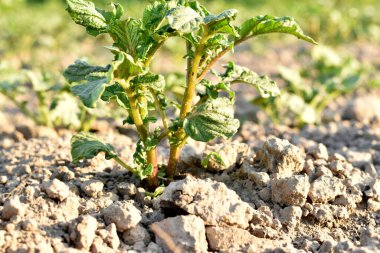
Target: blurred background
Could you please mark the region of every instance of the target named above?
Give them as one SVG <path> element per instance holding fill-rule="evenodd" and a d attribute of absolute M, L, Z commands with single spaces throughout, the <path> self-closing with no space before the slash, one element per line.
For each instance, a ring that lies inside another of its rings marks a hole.
<path fill-rule="evenodd" d="M 239 10 L 238 23 L 256 15 L 271 14 L 277 16 L 293 16 L 306 34 L 316 39 L 321 46 L 313 46 L 286 35 L 265 35 L 238 47 L 234 54 L 230 54 L 223 58 L 224 63 L 233 59 L 239 64 L 246 66 L 260 74 L 268 75 L 277 80 L 282 89 L 282 97 L 276 100 L 260 100 L 253 89 L 241 89 L 239 96 L 244 96 L 244 100 L 238 100 L 240 108 L 238 116 L 244 119 L 251 108 L 247 103 L 261 108 L 273 122 L 281 122 L 289 125 L 300 126 L 307 124 L 321 123 L 322 119 L 321 113 L 331 101 L 356 91 L 362 87 L 366 89 L 379 86 L 380 48 L 380 0 L 305 0 L 301 1 L 289 0 L 209 0 L 201 2 L 214 13 L 233 8 Z M 9 81 L 11 74 L 26 70 L 34 71 L 39 78 L 32 78 L 33 88 L 40 86 L 39 82 L 50 82 L 48 86 L 58 83 L 67 91 L 66 85 L 61 74 L 64 69 L 78 58 L 85 58 L 90 62 L 97 65 L 104 65 L 110 62 L 112 55 L 102 47 L 112 44 L 111 40 L 106 36 L 93 37 L 87 34 L 84 28 L 74 23 L 66 12 L 64 0 L 0 0 L 0 84 L 4 83 L 1 92 L 7 97 L 16 101 L 15 94 L 20 94 L 18 82 Z M 153 70 L 163 73 L 175 72 L 183 73 L 185 64 L 183 57 L 185 46 L 182 40 L 170 39 L 153 64 Z M 127 15 L 139 18 L 148 0 L 117 0 L 123 5 Z M 272 108 L 282 109 L 286 107 L 296 115 L 296 119 L 291 118 L 288 123 L 280 120 L 284 115 Z M 47 111 L 58 104 L 52 97 L 51 102 L 44 102 Z M 109 1 L 95 0 L 98 7 L 105 8 Z M 169 76 L 167 80 L 169 84 L 174 76 Z M 177 89 L 172 85 L 168 85 L 169 89 Z M 259 121 L 255 115 L 253 120 Z"/>
<path fill-rule="evenodd" d="M 91 60 L 98 61 L 106 51 L 100 48 L 109 38 L 100 36 L 96 40 L 87 34 L 83 28 L 73 23 L 65 9 L 65 0 L 0 0 L 0 59 L 2 63 L 7 62 L 14 67 L 28 66 L 48 68 L 58 70 L 63 68 L 79 56 L 85 56 Z M 361 46 L 365 43 L 378 46 L 380 41 L 380 16 L 378 12 L 380 8 L 380 1 L 372 0 L 306 0 L 302 1 L 288 0 L 238 0 L 232 1 L 220 0 L 201 1 L 215 13 L 224 9 L 235 8 L 239 10 L 239 21 L 256 15 L 269 14 L 280 16 L 293 16 L 307 34 L 316 39 L 319 43 L 332 46 L 353 45 Z M 138 0 L 119 0 L 125 8 L 126 12 L 135 17 L 139 17 L 143 7 L 148 1 Z M 265 49 L 272 50 L 267 46 L 268 39 L 264 38 L 251 43 L 251 49 L 260 53 L 265 53 Z M 282 38 L 279 42 L 284 43 L 284 39 L 290 40 L 292 44 L 301 44 L 295 40 L 286 36 L 271 36 L 269 40 L 275 42 L 276 38 Z M 105 6 L 109 1 L 96 0 L 98 6 Z"/>

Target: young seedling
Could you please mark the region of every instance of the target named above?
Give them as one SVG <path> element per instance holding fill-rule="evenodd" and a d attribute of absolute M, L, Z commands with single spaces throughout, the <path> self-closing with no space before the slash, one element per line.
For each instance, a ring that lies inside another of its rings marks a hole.
<path fill-rule="evenodd" d="M 333 50 L 327 47 L 316 47 L 312 52 L 312 64 L 302 68 L 298 71 L 283 67 L 279 68 L 280 77 L 285 80 L 285 85 L 281 92 L 281 96 L 264 100 L 260 96 L 253 100 L 253 103 L 261 107 L 271 119 L 275 123 L 279 123 L 297 127 L 301 127 L 307 124 L 319 124 L 323 122 L 323 112 L 332 101 L 339 97 L 353 93 L 357 89 L 366 87 L 370 88 L 371 73 L 371 69 L 366 69 L 354 58 L 347 56 L 343 57 Z"/>
<path fill-rule="evenodd" d="M 293 35 L 308 42 L 316 44 L 313 39 L 305 35 L 292 17 L 276 17 L 268 15 L 254 17 L 237 26 L 233 24 L 238 12 L 234 9 L 228 10 L 216 15 L 212 14 L 198 1 L 182 0 L 172 1 L 156 0 L 147 5 L 140 20 L 124 16 L 124 10 L 120 4 L 113 4 L 110 11 L 98 9 L 92 2 L 83 0 L 67 0 L 69 14 L 76 23 L 84 26 L 90 35 L 109 34 L 114 41 L 113 46 L 106 48 L 114 54 L 114 60 L 107 66 L 93 66 L 83 61 L 76 61 L 63 74 L 72 85 L 71 91 L 81 98 L 86 107 L 95 107 L 98 100 L 108 101 L 115 100 L 129 115 L 125 122 L 135 125 L 140 138 L 134 157 L 134 165 L 129 165 L 122 161 L 111 145 L 98 140 L 95 136 L 87 133 L 80 133 L 72 138 L 72 156 L 74 162 L 87 158 L 92 158 L 100 152 L 104 152 L 107 159 L 113 159 L 141 179 L 146 181 L 148 188 L 154 189 L 161 184 L 159 172 L 164 171 L 167 181 L 171 181 L 175 175 L 181 151 L 188 138 L 203 142 L 207 142 L 219 137 L 230 138 L 236 133 L 239 127 L 239 121 L 234 118 L 234 93 L 230 86 L 235 83 L 244 83 L 254 86 L 263 97 L 275 96 L 279 94 L 279 90 L 275 83 L 266 76 L 261 76 L 246 68 L 229 63 L 224 74 L 214 73 L 219 81 L 213 84 L 206 76 L 217 61 L 236 46 L 252 38 L 269 33 L 284 33 Z M 183 38 L 187 62 L 185 84 L 185 89 L 182 101 L 171 101 L 162 93 L 165 89 L 165 78 L 161 75 L 151 72 L 150 65 L 158 50 L 172 37 Z M 159 166 L 157 159 L 157 146 L 165 139 L 169 139 L 170 151 L 167 166 Z M 172 119 L 168 120 L 167 109 L 174 104 L 178 109 L 178 114 Z M 156 116 L 161 117 L 162 127 L 151 130 L 150 123 L 156 120 Z"/>
<path fill-rule="evenodd" d="M 16 105 L 23 114 L 35 122 L 36 125 L 44 126 L 52 128 L 66 128 L 76 130 L 85 131 L 89 130 L 95 117 L 89 112 L 88 108 L 84 107 L 73 94 L 69 91 L 69 87 L 58 82 L 48 74 L 44 72 L 39 73 L 31 70 L 24 70 L 13 73 L 11 69 L 0 70 L 0 77 L 3 71 L 6 75 L 5 79 L 0 78 L 0 92 Z"/>

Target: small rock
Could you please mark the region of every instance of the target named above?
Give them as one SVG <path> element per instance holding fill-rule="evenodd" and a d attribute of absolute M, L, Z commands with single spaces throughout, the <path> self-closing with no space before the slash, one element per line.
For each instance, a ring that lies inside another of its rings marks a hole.
<path fill-rule="evenodd" d="M 148 231 L 143 226 L 139 225 L 136 226 L 128 230 L 123 233 L 123 241 L 129 245 L 133 245 L 137 242 L 140 241 L 144 242 L 145 246 L 146 244 L 147 246 L 151 239 Z"/>
<path fill-rule="evenodd" d="M 380 201 L 377 201 L 373 199 L 368 199 L 367 206 L 367 208 L 369 211 L 376 212 L 380 211 Z"/>
<path fill-rule="evenodd" d="M 92 197 L 97 197 L 101 195 L 104 186 L 103 182 L 102 182 L 98 180 L 87 180 L 81 184 L 81 188 L 82 190 L 87 196 Z"/>
<path fill-rule="evenodd" d="M 328 150 L 327 149 L 325 145 L 321 143 L 319 143 L 319 144 L 313 147 L 309 150 L 308 149 L 308 154 L 312 155 L 315 159 L 322 159 L 327 161 L 329 158 Z"/>
<path fill-rule="evenodd" d="M 208 245 L 205 234 L 205 226 L 203 220 L 196 216 L 192 215 L 186 216 L 178 216 L 166 219 L 162 221 L 152 224 L 151 228 L 154 233 L 156 237 L 156 241 L 160 246 L 164 248 L 164 252 L 192 252 L 203 253 L 208 251 Z"/>
<path fill-rule="evenodd" d="M 22 227 L 25 231 L 36 231 L 38 228 L 38 223 L 34 220 L 29 219 L 24 221 L 23 220 Z"/>
<path fill-rule="evenodd" d="M 74 225 L 70 227 L 70 238 L 74 243 L 77 249 L 89 250 L 92 244 L 95 237 L 95 232 L 97 228 L 97 220 L 93 217 L 89 215 L 87 215 L 79 217 Z"/>
<path fill-rule="evenodd" d="M 0 176 L 0 184 L 4 184 L 3 185 L 7 183 L 8 179 L 8 177 L 4 175 L 2 176 Z"/>
<path fill-rule="evenodd" d="M 3 247 L 5 243 L 5 237 L 6 231 L 2 230 L 0 230 L 0 247 Z"/>
<path fill-rule="evenodd" d="M 278 173 L 283 176 L 290 176 L 295 173 L 299 172 L 303 170 L 304 160 L 301 152 L 299 148 L 289 143 L 289 141 L 280 139 L 275 137 L 269 137 L 267 141 L 264 144 L 262 150 L 257 153 L 257 157 L 256 159 L 260 160 L 263 165 L 272 173 Z"/>
<path fill-rule="evenodd" d="M 52 181 L 55 177 L 56 178 L 62 181 L 66 182 L 71 180 L 75 178 L 75 173 L 68 168 L 69 167 L 63 166 L 54 171 L 50 178 Z"/>
<path fill-rule="evenodd" d="M 372 120 L 377 117 L 380 117 L 380 111 L 377 109 L 380 108 L 380 102 L 378 97 L 374 95 L 365 95 L 367 96 L 363 96 L 357 97 L 351 100 L 350 101 L 347 106 L 344 110 L 343 114 L 343 118 L 346 119 L 355 120 L 359 122 L 363 122 L 368 123 Z"/>
<path fill-rule="evenodd" d="M 135 196 L 137 192 L 137 188 L 134 184 L 126 182 L 124 182 L 117 185 L 117 188 L 120 194 L 125 195 L 127 195 L 131 197 Z"/>
<path fill-rule="evenodd" d="M 17 215 L 20 216 L 24 216 L 25 212 L 25 209 L 23 205 L 20 201 L 18 196 L 16 195 L 6 201 L 3 207 L 2 213 L 2 217 L 4 220 L 8 220 Z"/>
<path fill-rule="evenodd" d="M 302 215 L 302 211 L 301 207 L 297 206 L 289 206 L 287 207 L 286 207 L 280 211 L 280 218 L 282 225 L 286 226 L 288 229 L 289 230 L 294 230 L 298 225 L 301 219 Z"/>
<path fill-rule="evenodd" d="M 307 175 L 296 175 L 286 178 L 279 178 L 275 177 L 275 178 L 271 180 L 272 198 L 273 201 L 282 204 L 286 205 L 303 206 L 306 202 L 307 195 L 309 191 L 310 185 Z"/>
<path fill-rule="evenodd" d="M 120 242 L 117 232 L 116 225 L 113 223 L 112 223 L 105 228 L 106 229 L 99 230 L 99 232 L 98 233 L 103 240 L 103 242 L 107 244 L 110 248 L 115 250 L 119 248 Z"/>
<path fill-rule="evenodd" d="M 248 227 L 253 214 L 253 208 L 247 203 L 242 201 L 238 195 L 233 191 L 227 188 L 225 184 L 207 179 L 208 180 L 196 179 L 192 177 L 187 177 L 186 179 L 170 183 L 165 189 L 163 194 L 154 200 L 154 206 L 157 208 L 179 208 L 187 212 L 187 213 L 196 215 L 202 218 L 207 225 L 235 225 L 239 227 L 246 228 Z"/>
<path fill-rule="evenodd" d="M 91 252 L 94 253 L 113 253 L 116 251 L 106 245 L 103 241 L 103 239 L 98 236 L 96 236 L 92 244 L 91 248 Z M 72 252 L 67 252 L 70 253 Z"/>
<path fill-rule="evenodd" d="M 340 195 L 344 195 L 346 188 L 342 183 L 341 180 L 335 177 L 327 176 L 321 176 L 312 183 L 310 189 L 308 196 L 310 197 L 313 203 L 326 203 L 330 201 L 333 201 L 336 197 Z"/>
<path fill-rule="evenodd" d="M 216 251 L 221 252 L 229 250 L 233 245 L 238 249 L 243 247 L 248 244 L 254 243 L 257 239 L 246 230 L 235 227 L 217 227 L 211 226 L 206 228 L 206 232 L 207 240 L 209 243 L 209 247 L 212 251 Z"/>
<path fill-rule="evenodd" d="M 365 246 L 375 246 L 380 243 L 380 234 L 377 232 L 376 231 L 374 227 L 371 226 L 367 228 L 363 228 L 360 232 L 360 246 L 364 247 Z"/>
<path fill-rule="evenodd" d="M 330 169 L 323 165 L 316 167 L 315 175 L 318 177 L 325 176 L 327 176 L 332 177 L 333 175 L 333 174 Z"/>
<path fill-rule="evenodd" d="M 16 131 L 21 132 L 24 137 L 27 140 L 37 137 L 37 130 L 33 126 L 27 125 L 16 125 Z"/>
<path fill-rule="evenodd" d="M 69 187 L 69 186 L 57 179 L 53 179 L 53 180 L 48 182 L 44 184 L 43 188 L 44 188 L 49 198 L 55 199 L 61 201 L 65 200 L 69 195 L 70 192 Z"/>
<path fill-rule="evenodd" d="M 313 216 L 320 222 L 332 221 L 333 219 L 333 215 L 328 205 L 320 204 L 315 204 L 312 211 L 311 210 L 311 215 Z"/>
<path fill-rule="evenodd" d="M 257 172 L 253 166 L 251 166 L 247 163 L 243 163 L 243 165 L 240 170 L 239 172 L 241 176 L 246 177 L 251 180 L 256 184 L 259 189 L 261 189 L 269 184 L 270 180 L 270 179 L 269 175 L 265 172 Z"/>
<path fill-rule="evenodd" d="M 228 142 L 224 143 L 211 146 L 207 146 L 204 154 L 203 159 L 209 155 L 215 153 L 219 155 L 223 161 L 221 164 L 215 156 L 211 155 L 208 161 L 207 170 L 217 172 L 226 170 L 230 170 L 236 167 L 236 165 L 241 165 L 243 161 L 250 153 L 250 149 L 248 145 L 244 143 L 231 143 Z"/>
<path fill-rule="evenodd" d="M 142 217 L 141 218 L 141 213 L 132 203 L 128 202 L 116 202 L 103 210 L 103 213 L 104 219 L 107 224 L 114 223 L 115 223 L 116 227 L 119 232 L 123 232 L 128 229 L 130 229 L 134 227 L 141 221 Z"/>
<path fill-rule="evenodd" d="M 147 253 L 163 253 L 163 251 L 161 247 L 157 244 L 153 242 L 150 242 L 147 248 Z"/>
<path fill-rule="evenodd" d="M 352 150 L 348 150 L 346 153 L 347 159 L 350 163 L 356 167 L 361 168 L 366 166 L 369 164 L 373 163 L 373 161 L 371 153 L 367 152 L 356 151 Z"/>

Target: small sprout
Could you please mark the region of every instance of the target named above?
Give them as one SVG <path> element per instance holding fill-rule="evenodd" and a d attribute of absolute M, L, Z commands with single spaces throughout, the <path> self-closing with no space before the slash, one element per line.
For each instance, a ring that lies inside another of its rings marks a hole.
<path fill-rule="evenodd" d="M 224 166 L 225 166 L 225 163 L 223 159 L 218 153 L 214 152 L 210 152 L 206 157 L 202 159 L 201 164 L 203 168 L 207 168 L 210 161 L 210 160 L 214 158 L 217 164 Z"/>

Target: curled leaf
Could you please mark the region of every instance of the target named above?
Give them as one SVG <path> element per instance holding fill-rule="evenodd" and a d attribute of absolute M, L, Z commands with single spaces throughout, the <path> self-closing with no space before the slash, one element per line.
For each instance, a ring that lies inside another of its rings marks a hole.
<path fill-rule="evenodd" d="M 107 25 L 105 17 L 96 9 L 94 3 L 90 1 L 82 0 L 66 0 L 68 6 L 67 10 L 74 21 L 76 23 L 80 25 L 84 26 L 91 35 L 97 35 L 106 31 Z"/>
<path fill-rule="evenodd" d="M 262 97 L 266 98 L 269 97 L 277 96 L 281 93 L 276 83 L 267 76 L 260 76 L 256 73 L 252 71 L 247 68 L 234 64 L 231 62 L 226 66 L 226 70 L 225 74 L 221 76 L 222 81 L 231 83 L 235 82 L 240 83 L 245 83 L 254 86 Z"/>
<path fill-rule="evenodd" d="M 105 158 L 108 160 L 117 157 L 117 155 L 113 146 L 105 143 L 97 139 L 95 135 L 88 133 L 79 133 L 81 134 L 74 135 L 71 140 L 71 152 L 73 163 L 78 163 L 82 159 L 90 159 L 96 156 L 101 152 L 105 152 Z"/>
<path fill-rule="evenodd" d="M 179 6 L 179 7 L 169 10 L 166 17 L 171 28 L 182 33 L 190 33 L 196 30 L 198 30 L 199 26 L 199 24 L 201 21 L 201 17 L 196 11 L 189 7 Z"/>
<path fill-rule="evenodd" d="M 293 35 L 301 39 L 314 44 L 318 43 L 310 37 L 305 35 L 299 25 L 295 22 L 294 18 L 285 16 L 286 17 L 277 17 L 269 15 L 260 15 L 262 16 L 257 16 L 246 21 L 242 25 L 239 33 L 242 38 L 248 36 L 255 36 L 263 34 L 272 33 L 284 33 Z"/>
<path fill-rule="evenodd" d="M 184 121 L 184 127 L 186 134 L 190 136 L 193 139 L 198 141 L 207 142 L 214 139 L 218 137 L 229 138 L 233 136 L 237 131 L 240 125 L 239 121 L 236 119 L 234 119 L 234 114 L 233 103 L 227 98 L 218 98 L 214 100 L 210 100 L 198 107 L 196 111 L 187 116 Z"/>

